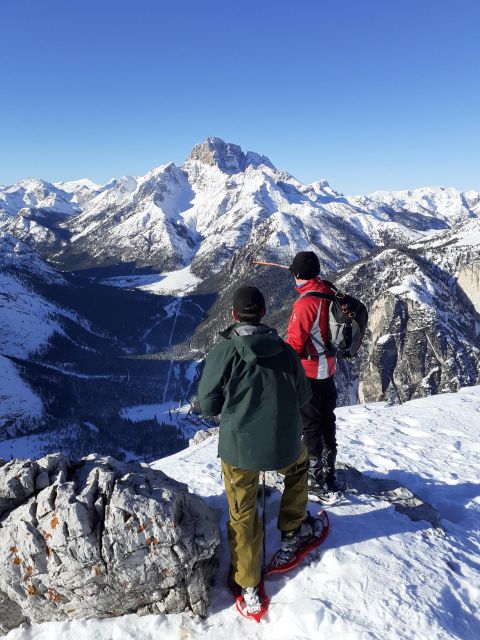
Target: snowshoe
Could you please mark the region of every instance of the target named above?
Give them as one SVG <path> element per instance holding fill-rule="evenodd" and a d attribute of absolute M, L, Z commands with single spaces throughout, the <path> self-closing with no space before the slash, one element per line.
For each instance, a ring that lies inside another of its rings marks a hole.
<path fill-rule="evenodd" d="M 275 573 L 281 573 L 289 571 L 298 565 L 308 554 L 325 540 L 329 531 L 329 520 L 326 511 L 321 511 L 318 517 L 314 519 L 309 512 L 307 517 L 300 526 L 295 530 L 282 535 L 282 546 L 273 557 L 269 564 L 264 571 L 264 575 L 268 576 Z"/>
<path fill-rule="evenodd" d="M 234 581 L 232 572 L 230 568 L 228 579 L 229 587 L 235 598 L 235 603 L 237 611 L 245 618 L 252 619 L 259 623 L 268 611 L 269 603 L 269 599 L 265 591 L 263 581 L 261 581 L 257 587 L 249 588 L 243 588 Z"/>

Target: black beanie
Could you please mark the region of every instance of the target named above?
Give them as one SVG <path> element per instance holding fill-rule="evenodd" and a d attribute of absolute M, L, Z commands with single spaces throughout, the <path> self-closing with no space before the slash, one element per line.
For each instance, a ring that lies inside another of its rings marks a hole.
<path fill-rule="evenodd" d="M 320 271 L 320 264 L 317 255 L 311 251 L 302 251 L 296 255 L 290 267 L 290 270 L 296 278 L 304 280 L 312 279 L 319 275 Z"/>
<path fill-rule="evenodd" d="M 244 315 L 259 315 L 266 307 L 264 297 L 257 287 L 245 286 L 235 290 L 233 301 L 233 309 L 238 313 Z"/>

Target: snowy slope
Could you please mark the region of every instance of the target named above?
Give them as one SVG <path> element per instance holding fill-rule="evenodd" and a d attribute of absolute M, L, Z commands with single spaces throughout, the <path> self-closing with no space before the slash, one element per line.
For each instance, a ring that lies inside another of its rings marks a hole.
<path fill-rule="evenodd" d="M 22 243 L 8 234 L 0 238 L 0 310 L 1 314 L 0 337 L 0 426 L 28 418 L 37 418 L 42 415 L 43 407 L 41 400 L 22 379 L 16 367 L 6 356 L 26 357 L 47 343 L 52 334 L 60 328 L 55 318 L 56 308 L 46 300 L 34 294 L 28 283 L 33 278 L 43 282 L 53 282 L 62 285 L 64 280 L 37 255 Z"/>
<path fill-rule="evenodd" d="M 224 584 L 228 560 L 224 535 L 221 569 L 213 593 L 209 617 L 204 621 L 184 615 L 133 617 L 36 625 L 27 631 L 15 630 L 8 635 L 9 640 L 68 640 L 153 639 L 203 638 L 212 640 L 239 639 L 305 640 L 318 637 L 333 640 L 411 640 L 472 640 L 480 636 L 478 566 L 480 519 L 480 492 L 478 481 L 480 466 L 480 387 L 464 388 L 457 394 L 444 394 L 395 406 L 382 403 L 340 408 L 337 413 L 340 457 L 373 477 L 396 479 L 436 507 L 440 511 L 444 533 L 424 521 L 414 522 L 394 510 L 392 505 L 367 495 L 352 497 L 350 503 L 330 509 L 331 534 L 319 551 L 299 569 L 287 575 L 269 579 L 266 587 L 271 598 L 270 614 L 260 625 L 243 619 L 236 613 Z M 223 531 L 227 516 L 215 436 L 200 444 L 154 464 L 204 497 L 211 506 L 218 509 Z M 273 494 L 267 501 L 267 547 L 269 556 L 280 542 L 275 523 L 279 495 Z M 311 501 L 309 508 L 315 512 L 319 507 Z"/>
<path fill-rule="evenodd" d="M 67 284 L 63 277 L 26 245 L 8 234 L 0 236 L 0 307 L 2 314 L 2 323 L 0 327 L 0 354 L 25 358 L 47 345 L 50 338 L 56 333 L 63 333 L 61 320 L 67 318 L 74 321 L 88 329 L 88 323 L 72 311 L 54 304 L 41 295 L 38 290 L 41 285 L 52 284 L 63 286 Z"/>
<path fill-rule="evenodd" d="M 66 280 L 33 250 L 9 234 L 0 234 L 0 312 L 1 316 L 0 331 L 0 427 L 33 417 L 38 417 L 42 414 L 43 408 L 41 400 L 22 379 L 17 368 L 7 357 L 25 359 L 38 355 L 44 350 L 55 335 L 66 335 L 64 327 L 65 321 L 71 321 L 84 330 L 90 331 L 89 323 L 72 310 L 54 303 L 47 299 L 43 291 L 43 287 L 54 286 L 61 288 L 67 286 Z"/>
<path fill-rule="evenodd" d="M 27 419 L 40 418 L 43 412 L 43 405 L 41 400 L 21 378 L 15 365 L 4 356 L 0 355 L 0 430 L 7 421 L 9 423 Z"/>

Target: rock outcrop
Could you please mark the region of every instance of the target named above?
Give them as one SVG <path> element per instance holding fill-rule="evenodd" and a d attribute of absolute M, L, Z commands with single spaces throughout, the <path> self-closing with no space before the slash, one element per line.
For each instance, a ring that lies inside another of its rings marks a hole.
<path fill-rule="evenodd" d="M 478 340 L 478 295 L 475 288 L 478 281 L 478 247 L 466 248 L 453 243 L 450 231 L 440 248 L 440 239 L 435 238 L 411 248 L 385 250 L 351 268 L 337 281 L 337 285 L 363 300 L 369 309 L 369 318 L 367 336 L 357 357 L 350 362 L 340 362 L 336 378 L 341 404 L 387 400 L 401 402 L 442 392 L 453 392 L 464 386 L 478 384 L 480 365 L 480 344 Z"/>
<path fill-rule="evenodd" d="M 206 165 L 218 167 L 223 173 L 234 173 L 247 170 L 245 169 L 249 166 L 257 167 L 263 165 L 274 168 L 271 162 L 266 156 L 253 152 L 244 153 L 239 145 L 228 143 L 217 137 L 209 137 L 203 143 L 194 145 L 189 158 L 186 163 L 187 167 L 190 162 L 198 161 Z"/>
<path fill-rule="evenodd" d="M 168 613 L 188 611 L 203 616 L 207 611 L 209 586 L 217 565 L 215 554 L 220 538 L 214 514 L 200 497 L 190 494 L 186 486 L 147 466 L 135 463 L 121 463 L 115 459 L 91 455 L 74 463 L 59 453 L 36 460 L 13 460 L 0 468 L 0 556 L 3 568 L 0 577 L 0 630 L 5 632 L 22 622 L 39 622 L 72 618 L 106 617 L 132 613 Z"/>
<path fill-rule="evenodd" d="M 195 433 L 194 437 L 189 440 L 189 448 L 197 445 L 213 436 L 217 436 L 219 433 L 219 427 L 212 427 L 205 430 L 203 428 Z"/>

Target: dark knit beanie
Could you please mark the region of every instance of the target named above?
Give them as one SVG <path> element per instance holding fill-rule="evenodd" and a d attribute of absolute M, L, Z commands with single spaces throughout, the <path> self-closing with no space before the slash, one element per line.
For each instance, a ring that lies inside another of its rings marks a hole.
<path fill-rule="evenodd" d="M 264 297 L 257 287 L 245 286 L 235 290 L 233 301 L 233 309 L 238 313 L 244 315 L 256 315 L 265 310 L 266 306 Z"/>
<path fill-rule="evenodd" d="M 319 275 L 320 271 L 320 264 L 317 255 L 311 251 L 302 251 L 296 255 L 290 267 L 290 270 L 297 279 L 306 280 L 312 279 Z"/>

